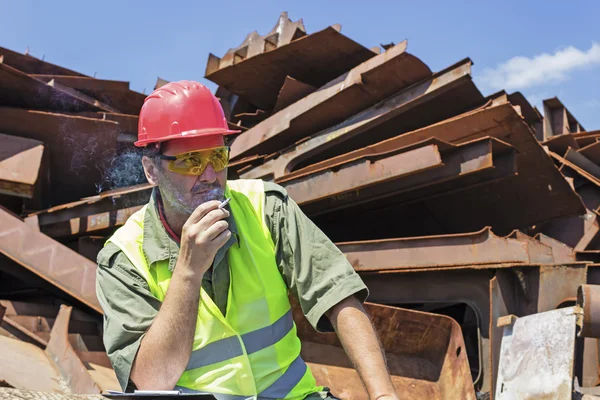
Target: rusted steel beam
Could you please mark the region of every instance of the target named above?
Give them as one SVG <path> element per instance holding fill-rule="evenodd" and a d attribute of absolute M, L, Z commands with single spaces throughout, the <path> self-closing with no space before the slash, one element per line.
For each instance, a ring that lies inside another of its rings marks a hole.
<path fill-rule="evenodd" d="M 554 98 L 543 100 L 544 114 L 544 138 L 547 139 L 553 136 L 570 133 L 578 133 L 586 130 L 581 125 L 556 96 Z"/>
<path fill-rule="evenodd" d="M 19 389 L 23 389 L 38 390 L 43 392 L 62 393 L 65 389 L 64 382 L 56 370 L 53 363 L 39 347 L 14 339 L 4 337 L 0 335 L 0 379 L 6 382 L 13 387 Z"/>
<path fill-rule="evenodd" d="M 541 143 L 542 145 L 547 147 L 550 151 L 555 153 L 560 156 L 564 156 L 569 147 L 578 150 L 580 147 L 575 139 L 573 134 L 563 134 L 561 135 L 553 136 L 549 138 Z"/>
<path fill-rule="evenodd" d="M 535 107 L 533 107 L 521 92 L 515 92 L 507 95 L 507 100 L 512 104 L 519 107 L 522 115 L 525 120 L 535 132 L 535 136 L 539 141 L 543 141 L 543 117 Z"/>
<path fill-rule="evenodd" d="M 45 83 L 3 63 L 0 63 L 0 106 L 5 106 L 54 111 L 98 111 L 102 109 L 98 106 L 83 100 L 59 89 L 50 86 Z"/>
<path fill-rule="evenodd" d="M 411 398 L 444 399 L 475 399 L 474 391 L 465 350 L 465 345 L 459 325 L 449 317 L 376 304 L 366 303 L 365 308 L 373 323 L 386 355 L 388 365 L 394 386 L 401 397 Z M 309 364 L 318 384 L 328 386 L 335 396 L 346 399 L 364 399 L 367 395 L 358 375 L 350 363 L 339 341 L 334 333 L 325 334 L 315 332 L 305 319 L 297 305 L 294 309 L 294 317 L 302 343 L 302 357 Z"/>
<path fill-rule="evenodd" d="M 0 299 L 0 305 L 6 309 L 6 316 L 32 316 L 50 318 L 54 319 L 59 311 L 61 302 L 60 300 L 50 297 L 52 298 L 45 298 L 34 302 L 7 300 Z M 84 312 L 78 309 L 73 309 L 71 315 L 71 321 L 77 321 L 98 323 L 98 319 L 97 317 Z"/>
<path fill-rule="evenodd" d="M 527 264 L 531 263 L 530 250 L 531 243 L 520 239 L 499 237 L 493 234 L 489 228 L 485 228 L 478 232 L 424 237 L 391 239 L 371 241 L 336 243 L 337 247 L 343 252 L 355 269 L 360 272 L 370 272 L 466 265 L 500 264 L 521 263 Z"/>
<path fill-rule="evenodd" d="M 596 179 L 600 180 L 600 166 L 590 160 L 581 153 L 571 148 L 568 148 L 564 158 L 568 161 L 582 169 L 586 172 L 591 175 Z"/>
<path fill-rule="evenodd" d="M 30 76 L 43 81 L 47 83 L 53 80 L 58 83 L 83 92 L 91 92 L 89 91 L 98 92 L 117 92 L 129 90 L 129 82 L 123 81 L 109 80 L 99 79 L 91 77 L 54 75 L 50 74 L 30 74 Z"/>
<path fill-rule="evenodd" d="M 587 249 L 597 236 L 600 231 L 600 225 L 598 221 L 598 216 L 595 211 L 586 210 L 586 212 L 580 216 L 560 218 L 548 222 L 540 226 L 539 230 L 546 235 L 562 242 L 571 247 L 576 251 L 582 251 Z"/>
<path fill-rule="evenodd" d="M 579 286 L 577 293 L 577 303 L 583 310 L 583 319 L 581 329 L 580 336 L 591 338 L 600 338 L 600 285 L 593 285 L 583 284 Z"/>
<path fill-rule="evenodd" d="M 92 104 L 97 107 L 102 111 L 110 112 L 115 113 L 121 113 L 121 111 L 106 104 L 77 90 L 71 88 L 58 82 L 52 78 L 47 84 L 47 85 L 82 101 L 89 104 Z"/>
<path fill-rule="evenodd" d="M 0 226 L 4 227 L 0 233 L 0 252 L 71 296 L 98 312 L 103 313 L 95 295 L 95 282 L 96 264 L 76 253 L 60 243 L 43 234 L 6 212 L 0 209 Z"/>
<path fill-rule="evenodd" d="M 231 92 L 238 95 L 258 107 L 266 111 L 271 111 L 276 102 L 278 94 L 287 76 L 316 87 L 322 86 L 377 54 L 341 34 L 339 26 L 333 26 L 300 38 L 291 31 L 292 35 L 280 45 L 280 40 L 285 40 L 285 35 L 281 34 L 275 43 L 279 45 L 263 53 L 261 48 L 253 56 L 252 42 L 260 45 L 260 41 L 250 38 L 249 44 L 229 52 L 229 56 L 219 59 L 213 55 L 209 55 L 205 77 Z M 265 46 L 272 42 L 267 38 L 264 42 Z"/>
<path fill-rule="evenodd" d="M 60 85 L 57 87 L 67 87 L 84 95 L 90 96 L 102 104 L 120 111 L 125 114 L 138 115 L 145 99 L 146 95 L 129 89 L 129 82 L 119 81 L 104 80 L 86 77 L 70 77 L 50 75 L 32 75 L 36 78 L 44 81 L 51 85 Z"/>
<path fill-rule="evenodd" d="M 527 243 L 528 253 L 529 259 L 529 263 L 534 264 L 552 264 L 555 262 L 552 251 L 551 247 L 529 236 L 518 230 L 515 230 L 505 237 L 508 238 L 515 239 Z"/>
<path fill-rule="evenodd" d="M 244 60 L 275 49 L 288 44 L 294 40 L 306 36 L 306 31 L 302 19 L 294 22 L 288 16 L 287 12 L 282 12 L 279 17 L 277 22 L 273 29 L 265 35 L 261 36 L 255 31 L 247 35 L 243 42 L 236 48 L 229 49 L 222 59 L 210 53 L 205 73 L 207 75 L 214 73 L 218 70 L 238 63 Z"/>
<path fill-rule="evenodd" d="M 73 203 L 69 203 L 31 214 L 26 219 L 27 223 L 38 228 L 43 233 L 51 237 L 63 237 L 93 232 L 122 225 L 130 215 L 149 201 L 152 187 L 149 183 L 135 186 L 108 191 Z"/>
<path fill-rule="evenodd" d="M 579 153 L 597 165 L 600 165 L 600 142 L 596 142 L 589 145 L 578 150 Z"/>
<path fill-rule="evenodd" d="M 277 101 L 272 112 L 276 113 L 289 106 L 301 99 L 317 90 L 317 88 L 295 79 L 291 77 L 287 76 L 278 94 Z"/>
<path fill-rule="evenodd" d="M 341 122 L 372 105 L 405 88 L 430 76 L 432 72 L 421 60 L 406 52 L 407 42 L 405 41 L 355 67 L 284 110 L 277 113 L 255 126 L 232 142 L 231 155 L 234 160 L 257 154 L 269 154 L 290 146 L 300 139 Z"/>
<path fill-rule="evenodd" d="M 34 194 L 34 187 L 39 175 L 44 147 L 43 143 L 36 140 L 7 135 L 0 133 L 0 143 L 2 143 L 0 150 L 0 193 L 5 194 L 28 198 L 32 198 Z"/>
<path fill-rule="evenodd" d="M 574 138 L 580 148 L 582 148 L 590 145 L 598 141 L 600 141 L 600 130 L 595 130 L 597 131 L 582 132 L 574 135 Z"/>
<path fill-rule="evenodd" d="M 558 240 L 552 238 L 542 233 L 538 233 L 533 238 L 537 240 L 551 248 L 554 262 L 559 263 L 571 263 L 576 261 L 574 252 L 573 248 L 569 246 Z"/>
<path fill-rule="evenodd" d="M 0 328 L 1 328 L 10 333 L 13 337 L 17 338 L 22 341 L 32 344 L 41 348 L 45 348 L 48 344 L 47 340 L 40 336 L 35 332 L 22 325 L 16 321 L 13 320 L 13 318 L 5 315 L 0 322 Z"/>
<path fill-rule="evenodd" d="M 101 393 L 101 390 L 88 373 L 86 368 L 69 342 L 68 337 L 69 321 L 70 317 L 71 307 L 62 305 L 60 309 L 51 333 L 49 342 L 45 352 L 48 356 L 57 366 L 61 375 L 73 393 L 92 394 L 97 393 Z"/>
<path fill-rule="evenodd" d="M 480 209 L 485 211 L 478 218 L 488 219 L 485 214 L 490 208 L 481 205 L 495 203 L 499 193 L 505 193 L 501 208 L 511 210 L 510 214 L 506 212 L 499 221 L 501 225 L 506 225 L 511 231 L 514 227 L 523 226 L 525 220 L 531 221 L 531 225 L 563 216 L 584 214 L 585 210 L 580 198 L 576 195 L 552 162 L 515 109 L 509 104 L 503 104 L 498 106 L 475 111 L 435 125 L 398 136 L 365 149 L 356 151 L 300 170 L 290 176 L 295 176 L 329 165 L 366 154 L 376 153 L 413 144 L 428 138 L 433 137 L 453 143 L 460 143 L 484 136 L 491 136 L 504 141 L 515 147 L 521 155 L 517 161 L 518 178 L 505 184 L 499 183 L 500 188 L 484 198 L 484 193 L 478 193 L 477 206 L 473 208 L 473 217 Z M 282 173 L 290 170 L 284 160 L 276 169 Z M 457 197 L 454 203 L 458 206 L 466 200 Z M 281 176 L 275 171 L 275 177 Z M 522 193 L 516 197 L 513 193 Z"/>
<path fill-rule="evenodd" d="M 49 171 L 43 171 L 50 176 L 52 186 L 43 198 L 46 207 L 57 204 L 67 203 L 97 193 L 96 185 L 102 181 L 104 172 L 100 167 L 117 152 L 117 139 L 120 128 L 118 122 L 60 114 L 14 108 L 0 107 L 0 132 L 11 135 L 38 140 L 44 143 L 49 157 Z"/>
<path fill-rule="evenodd" d="M 495 140 L 483 139 L 475 142 L 456 147 L 441 142 L 394 155 L 398 150 L 353 160 L 341 165 L 288 181 L 281 182 L 289 194 L 303 209 L 308 215 L 315 216 L 389 197 L 396 205 L 408 201 L 423 200 L 430 196 L 464 188 L 471 185 L 515 175 L 516 171 L 516 155 L 513 148 Z M 439 147 L 443 147 L 445 151 L 440 156 Z"/>
<path fill-rule="evenodd" d="M 346 153 L 394 136 L 444 120 L 482 103 L 484 98 L 472 82 L 470 74 L 472 62 L 466 59 L 434 75 L 429 79 L 406 88 L 397 94 L 356 114 L 337 125 L 320 132 L 288 149 L 284 149 L 274 155 L 262 166 L 257 167 L 241 175 L 244 178 L 272 178 L 276 180 L 302 167 Z"/>
<path fill-rule="evenodd" d="M 363 155 L 378 153 L 386 150 L 410 145 L 433 136 L 452 143 L 460 143 L 484 136 L 491 136 L 507 142 L 516 148 L 522 156 L 518 157 L 517 163 L 518 177 L 501 189 L 500 193 L 523 193 L 518 196 L 506 196 L 502 208 L 512 210 L 502 217 L 511 230 L 517 226 L 522 226 L 525 219 L 530 220 L 533 224 L 568 215 L 577 215 L 586 212 L 581 201 L 561 175 L 515 109 L 509 104 L 503 104 L 493 107 L 480 109 L 434 125 L 398 136 L 357 151 L 322 162 L 291 173 L 290 177 L 296 176 Z M 281 161 L 275 172 L 275 178 L 290 170 L 286 161 Z M 472 211 L 477 212 L 483 199 L 478 199 L 478 204 Z M 272 167 L 276 160 L 265 163 L 265 169 L 270 162 Z M 458 204 L 465 199 L 456 198 Z M 547 201 L 539 201 L 543 196 Z M 489 201 L 494 201 L 493 194 Z M 241 176 L 253 175 L 249 173 Z"/>
<path fill-rule="evenodd" d="M 566 166 L 574 171 L 578 174 L 597 186 L 600 187 L 600 179 L 595 177 L 584 169 L 578 166 L 572 162 L 566 159 L 551 151 L 550 150 L 549 154 L 552 158 L 559 162 L 561 170 Z"/>
<path fill-rule="evenodd" d="M 3 63 L 8 65 L 21 71 L 28 74 L 48 74 L 85 77 L 86 75 L 80 73 L 60 66 L 55 65 L 46 61 L 39 59 L 28 54 L 21 54 L 3 47 L 0 47 L 0 56 L 3 57 Z"/>

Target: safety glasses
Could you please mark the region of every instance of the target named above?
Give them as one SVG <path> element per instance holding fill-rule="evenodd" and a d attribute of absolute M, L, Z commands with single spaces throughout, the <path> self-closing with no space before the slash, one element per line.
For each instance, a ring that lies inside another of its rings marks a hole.
<path fill-rule="evenodd" d="M 217 173 L 222 170 L 228 165 L 229 159 L 229 147 L 227 146 L 218 147 L 200 150 L 177 154 L 173 156 L 159 155 L 160 158 L 169 161 L 168 165 L 168 169 L 173 172 L 186 175 L 200 175 L 204 172 L 209 162 Z"/>

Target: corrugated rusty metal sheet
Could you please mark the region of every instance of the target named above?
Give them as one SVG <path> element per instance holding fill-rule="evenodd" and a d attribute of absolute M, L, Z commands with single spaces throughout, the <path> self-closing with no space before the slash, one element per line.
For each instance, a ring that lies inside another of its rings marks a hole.
<path fill-rule="evenodd" d="M 453 116 L 481 103 L 484 99 L 472 82 L 470 74 L 471 61 L 467 59 L 434 75 L 429 79 L 405 89 L 397 94 L 349 118 L 342 123 L 318 133 L 289 149 L 283 149 L 262 165 L 240 175 L 244 178 L 279 178 L 305 166 L 334 157 L 408 131 L 432 124 Z"/>
<path fill-rule="evenodd" d="M 263 110 L 271 110 L 274 106 L 279 92 L 287 75 L 312 86 L 319 87 L 323 85 L 377 54 L 372 51 L 341 34 L 338 26 L 332 26 L 318 32 L 298 38 L 293 38 L 290 42 L 254 56 L 248 55 L 249 47 L 234 50 L 229 65 L 221 66 L 222 60 L 215 69 L 217 57 L 209 56 L 205 78 L 242 97 Z"/>
<path fill-rule="evenodd" d="M 114 121 L 80 117 L 60 114 L 14 108 L 0 107 L 0 132 L 11 135 L 38 140 L 44 143 L 49 154 L 49 171 L 43 171 L 49 175 L 52 183 L 49 193 L 43 199 L 46 207 L 77 200 L 97 192 L 97 186 L 102 180 L 102 164 L 108 159 L 115 156 L 117 152 L 117 140 L 120 129 L 118 124 Z"/>
<path fill-rule="evenodd" d="M 7 135 L 0 133 L 0 142 L 2 145 L 0 148 L 0 193 L 29 198 L 33 198 L 34 186 L 38 178 L 44 150 L 44 144 L 38 141 L 14 136 Z"/>
<path fill-rule="evenodd" d="M 0 252 L 65 292 L 98 312 L 102 312 L 95 294 L 95 282 L 96 264 L 92 262 L 59 243 L 32 228 L 0 208 L 0 226 L 4 227 L 0 233 Z"/>
<path fill-rule="evenodd" d="M 378 206 L 385 204 L 401 204 L 408 201 L 421 201 L 429 197 L 461 189 L 484 182 L 513 176 L 516 172 L 516 155 L 513 148 L 496 140 L 483 139 L 454 148 L 450 145 L 441 143 L 445 151 L 439 152 L 440 143 L 396 154 L 398 150 L 366 156 L 322 171 L 316 171 L 307 176 L 295 178 L 289 181 L 280 181 L 290 195 L 303 209 L 308 215 L 315 216 L 378 200 Z M 387 203 L 381 203 L 386 198 L 390 198 Z"/>
<path fill-rule="evenodd" d="M 53 111 L 97 111 L 102 110 L 98 106 L 82 100 L 49 85 L 5 64 L 0 63 L 0 106 L 8 106 Z"/>
<path fill-rule="evenodd" d="M 405 41 L 364 62 L 287 108 L 273 115 L 236 139 L 232 144 L 231 155 L 233 160 L 256 154 L 268 154 L 290 146 L 300 139 L 341 122 L 353 115 L 397 92 L 431 75 L 431 71 L 421 60 L 406 52 L 407 42 Z"/>
<path fill-rule="evenodd" d="M 386 355 L 393 383 L 399 396 L 413 399 L 475 399 L 464 343 L 458 324 L 450 317 L 368 303 L 364 306 L 371 318 Z M 368 398 L 356 371 L 352 368 L 336 335 L 315 332 L 305 319 L 297 305 L 294 309 L 294 315 L 298 330 L 298 334 L 302 341 L 302 357 L 309 365 L 318 383 L 328 386 L 334 395 L 347 399 L 364 399 Z"/>

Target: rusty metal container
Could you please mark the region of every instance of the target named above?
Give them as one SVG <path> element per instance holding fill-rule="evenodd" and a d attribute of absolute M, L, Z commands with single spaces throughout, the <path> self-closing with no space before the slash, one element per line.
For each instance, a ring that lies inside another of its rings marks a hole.
<path fill-rule="evenodd" d="M 437 400 L 446 399 L 475 400 L 475 394 L 461 330 L 457 322 L 446 316 L 369 303 L 365 303 L 365 308 L 373 323 L 386 356 L 393 383 L 400 398 Z M 348 400 L 369 399 L 357 372 L 350 363 L 335 333 L 317 333 L 304 318 L 300 307 L 294 306 L 294 317 L 302 343 L 302 357 L 307 362 L 319 384 L 328 387 L 335 396 Z"/>

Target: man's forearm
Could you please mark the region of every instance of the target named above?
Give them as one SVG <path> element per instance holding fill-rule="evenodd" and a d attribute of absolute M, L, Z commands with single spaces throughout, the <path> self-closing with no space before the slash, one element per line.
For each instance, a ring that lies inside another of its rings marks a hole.
<path fill-rule="evenodd" d="M 385 361 L 384 355 L 370 320 L 359 301 L 354 296 L 350 296 L 333 307 L 327 314 L 350 360 L 359 374 L 367 390 L 370 399 L 397 398 Z"/>
<path fill-rule="evenodd" d="M 139 389 L 169 390 L 173 388 L 188 364 L 192 348 L 198 310 L 200 289 L 202 276 L 196 273 L 190 272 L 185 268 L 176 268 L 172 278 L 163 303 L 149 330 L 143 338 L 132 368 L 131 379 Z"/>

